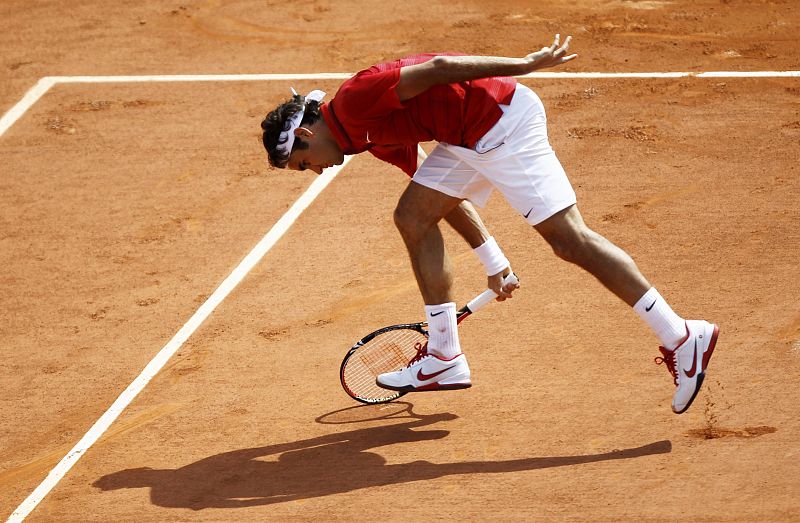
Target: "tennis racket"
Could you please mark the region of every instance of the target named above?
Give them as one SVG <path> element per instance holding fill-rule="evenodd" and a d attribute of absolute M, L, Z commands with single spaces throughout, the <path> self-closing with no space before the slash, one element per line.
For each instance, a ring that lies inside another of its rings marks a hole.
<path fill-rule="evenodd" d="M 376 379 L 379 374 L 399 370 L 405 367 L 427 341 L 428 335 L 425 322 L 386 326 L 363 337 L 351 347 L 341 363 L 340 372 L 340 380 L 343 388 L 348 395 L 357 401 L 367 404 L 387 403 L 402 396 L 406 393 L 385 389 L 376 385 Z M 487 289 L 468 303 L 457 312 L 457 325 L 496 298 L 497 294 L 492 289 Z M 504 279 L 503 284 L 518 283 L 517 277 L 512 272 Z"/>

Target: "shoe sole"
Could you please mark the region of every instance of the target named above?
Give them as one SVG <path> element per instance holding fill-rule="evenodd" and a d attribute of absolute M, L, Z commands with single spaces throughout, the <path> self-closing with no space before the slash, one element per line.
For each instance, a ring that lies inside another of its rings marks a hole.
<path fill-rule="evenodd" d="M 381 383 L 376 380 L 376 385 L 382 388 L 406 393 L 411 392 L 441 391 L 444 390 L 459 390 L 469 388 L 472 386 L 471 382 L 463 383 L 447 384 L 433 383 L 420 387 L 415 387 L 411 385 L 400 387 L 386 385 Z"/>
<path fill-rule="evenodd" d="M 714 324 L 714 328 L 708 349 L 704 353 L 702 359 L 702 372 L 698 373 L 697 378 L 697 384 L 694 392 L 684 408 L 679 411 L 673 409 L 673 413 L 680 414 L 686 411 L 692 404 L 698 394 L 703 383 L 706 369 L 714 350 L 717 340 L 719 332 L 719 328 L 718 325 Z"/>

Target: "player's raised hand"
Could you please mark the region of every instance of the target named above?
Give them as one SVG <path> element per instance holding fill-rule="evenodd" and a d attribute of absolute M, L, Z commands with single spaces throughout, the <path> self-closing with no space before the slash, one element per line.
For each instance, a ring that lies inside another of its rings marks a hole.
<path fill-rule="evenodd" d="M 529 54 L 524 58 L 528 63 L 529 72 L 541 69 L 557 66 L 572 60 L 579 56 L 576 54 L 566 55 L 573 37 L 569 36 L 565 39 L 563 46 L 560 43 L 560 34 L 556 34 L 553 44 L 548 47 L 543 47 L 540 51 Z"/>

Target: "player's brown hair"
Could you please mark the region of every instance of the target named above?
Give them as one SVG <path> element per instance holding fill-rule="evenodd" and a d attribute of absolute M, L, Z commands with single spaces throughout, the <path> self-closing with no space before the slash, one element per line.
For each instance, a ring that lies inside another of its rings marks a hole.
<path fill-rule="evenodd" d="M 261 123 L 262 132 L 262 141 L 267 153 L 269 163 L 274 167 L 285 168 L 291 153 L 286 154 L 276 148 L 286 140 L 280 141 L 281 132 L 288 130 L 288 120 L 305 106 L 305 111 L 300 125 L 308 125 L 313 124 L 321 118 L 320 103 L 313 100 L 305 101 L 305 97 L 300 95 L 294 95 L 291 99 L 272 110 Z M 291 151 L 308 148 L 308 143 L 304 142 L 296 137 Z"/>

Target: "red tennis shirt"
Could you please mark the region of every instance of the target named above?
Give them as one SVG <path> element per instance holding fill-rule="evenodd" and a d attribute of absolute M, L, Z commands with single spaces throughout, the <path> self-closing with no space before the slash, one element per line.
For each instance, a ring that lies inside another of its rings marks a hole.
<path fill-rule="evenodd" d="M 417 146 L 420 142 L 435 141 L 470 148 L 495 125 L 503 113 L 498 104 L 510 104 L 517 82 L 513 77 L 491 77 L 453 84 L 437 85 L 404 102 L 400 101 L 395 89 L 398 84 L 401 68 L 430 60 L 438 54 L 422 54 L 376 65 L 360 72 L 342 84 L 333 99 L 320 107 L 323 117 L 343 152 L 348 155 L 368 151 L 378 158 L 399 167 L 411 177 L 417 169 Z"/>

